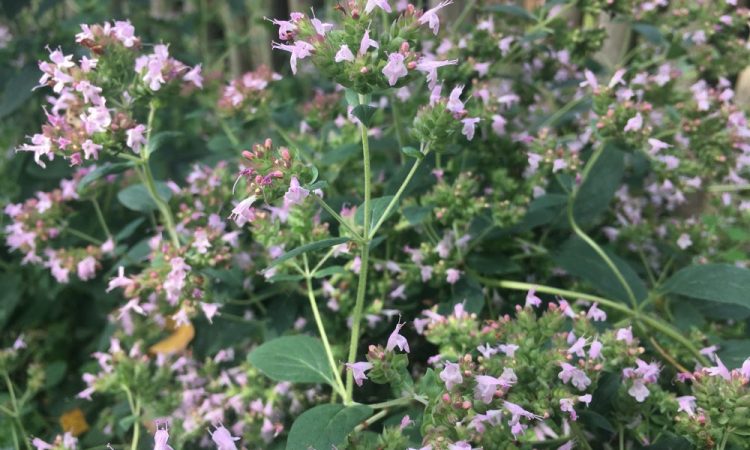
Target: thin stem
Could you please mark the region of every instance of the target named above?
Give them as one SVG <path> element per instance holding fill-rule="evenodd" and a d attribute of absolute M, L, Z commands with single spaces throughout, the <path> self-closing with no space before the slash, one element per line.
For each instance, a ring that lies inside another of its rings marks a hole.
<path fill-rule="evenodd" d="M 220 118 L 219 121 L 222 128 L 230 142 L 233 146 L 237 147 L 240 145 L 240 141 L 236 135 L 226 122 L 225 120 Z"/>
<path fill-rule="evenodd" d="M 309 269 L 307 254 L 303 254 L 304 267 L 306 274 L 305 278 L 308 297 L 321 340 L 323 344 L 330 367 L 335 377 L 337 386 L 333 387 L 343 398 L 345 403 L 349 402 L 349 398 L 345 396 L 346 391 L 340 374 L 340 370 L 335 361 L 329 342 L 327 334 L 316 301 L 312 284 L 312 275 Z"/>
<path fill-rule="evenodd" d="M 65 231 L 73 235 L 89 242 L 98 246 L 102 244 L 102 241 L 99 240 L 88 234 L 70 227 L 65 227 Z"/>
<path fill-rule="evenodd" d="M 335 251 L 335 247 L 331 247 L 321 260 L 315 265 L 310 273 L 310 276 L 314 276 L 327 260 L 332 256 Z"/>
<path fill-rule="evenodd" d="M 603 147 L 599 146 L 594 152 L 587 162 L 583 170 L 580 182 L 577 187 L 573 188 L 568 200 L 567 209 L 567 214 L 568 220 L 575 234 L 590 246 L 601 258 L 614 274 L 624 289 L 633 307 L 637 308 L 638 302 L 629 284 L 625 279 L 621 272 L 611 259 L 598 244 L 579 227 L 575 220 L 574 213 L 574 207 L 577 194 L 580 188 L 585 182 L 591 170 L 600 156 L 603 152 Z"/>
<path fill-rule="evenodd" d="M 98 219 L 101 226 L 102 226 L 103 230 L 109 239 L 113 238 L 107 225 L 99 204 L 97 199 L 95 197 L 91 199 L 93 205 Z"/>
<path fill-rule="evenodd" d="M 27 450 L 31 450 L 31 444 L 27 438 L 26 440 L 27 434 L 20 416 L 21 405 L 19 405 L 12 382 L 7 372 L 3 372 L 3 377 L 5 381 L 6 386 L 8 390 L 13 410 L 13 415 L 12 415 L 16 422 L 19 430 L 21 434 L 21 438 L 25 443 Z"/>
<path fill-rule="evenodd" d="M 369 234 L 371 215 L 370 207 L 371 197 L 371 174 L 368 132 L 367 126 L 361 120 L 359 124 L 363 154 L 364 199 L 363 228 L 361 236 L 365 237 L 360 242 L 361 249 L 360 258 L 360 268 L 356 299 L 353 313 L 351 335 L 347 362 L 351 364 L 355 362 L 360 335 L 361 323 L 365 299 L 369 261 Z M 346 380 L 346 399 L 352 399 L 354 382 L 352 372 L 348 370 Z M 359 94 L 359 104 L 366 104 L 365 95 Z"/>
<path fill-rule="evenodd" d="M 618 432 L 619 438 L 618 436 L 619 446 L 619 450 L 625 450 L 624 435 L 624 428 L 621 423 L 618 427 Z"/>
<path fill-rule="evenodd" d="M 451 30 L 451 34 L 456 34 L 463 23 L 473 9 L 477 2 L 476 0 L 469 0 L 465 5 L 464 9 L 453 24 Z"/>
<path fill-rule="evenodd" d="M 165 226 L 169 235 L 173 245 L 176 249 L 180 247 L 179 238 L 176 231 L 174 218 L 168 204 L 159 195 L 149 163 L 149 159 L 150 155 L 148 149 L 150 141 L 156 109 L 156 104 L 151 101 L 149 111 L 146 134 L 147 145 L 141 149 L 140 156 L 140 164 L 143 170 L 139 172 L 146 187 L 152 199 L 160 211 L 165 222 Z"/>
<path fill-rule="evenodd" d="M 415 160 L 410 171 L 409 172 L 391 201 L 389 203 L 381 216 L 370 232 L 368 238 L 372 239 L 398 203 L 402 195 L 421 164 L 423 159 L 423 158 Z M 428 153 L 429 149 L 427 149 Z"/>
<path fill-rule="evenodd" d="M 383 409 L 355 427 L 355 431 L 359 432 L 365 429 L 379 420 L 386 416 L 390 412 L 386 409 Z"/>
<path fill-rule="evenodd" d="M 311 195 L 321 206 L 325 210 L 331 215 L 334 219 L 351 233 L 353 234 L 357 241 L 362 239 L 359 233 L 342 217 L 321 198 L 316 195 Z"/>
<path fill-rule="evenodd" d="M 382 409 L 389 408 L 397 406 L 405 406 L 411 404 L 414 400 L 414 396 L 408 396 L 400 398 L 378 403 L 367 405 L 374 409 Z"/>
<path fill-rule="evenodd" d="M 645 324 L 669 337 L 681 345 L 692 354 L 702 365 L 707 366 L 711 363 L 700 353 L 699 349 L 694 346 L 692 342 L 668 324 L 647 314 L 634 310 L 619 302 L 594 295 L 568 290 L 560 289 L 548 286 L 507 280 L 496 280 L 477 276 L 477 280 L 487 285 L 506 289 L 526 291 L 534 288 L 537 292 L 581 299 L 596 302 L 602 305 L 623 313 L 636 320 L 640 320 Z"/>
<path fill-rule="evenodd" d="M 708 187 L 708 192 L 718 193 L 729 192 L 734 192 L 750 190 L 750 184 L 742 184 L 736 185 L 728 184 L 726 185 L 713 185 Z"/>

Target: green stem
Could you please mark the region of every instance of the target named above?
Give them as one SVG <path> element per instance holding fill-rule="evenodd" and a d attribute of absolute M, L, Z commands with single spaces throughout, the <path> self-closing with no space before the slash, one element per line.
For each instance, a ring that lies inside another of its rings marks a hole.
<path fill-rule="evenodd" d="M 389 203 L 378 221 L 371 230 L 368 238 L 372 239 L 398 203 L 402 195 L 421 164 L 424 158 L 420 158 L 415 160 L 410 171 L 409 172 L 391 201 Z M 429 147 L 426 151 L 429 152 Z"/>
<path fill-rule="evenodd" d="M 107 237 L 110 239 L 113 238 L 107 225 L 99 204 L 97 199 L 95 197 L 91 199 L 93 205 L 98 219 Z"/>
<path fill-rule="evenodd" d="M 451 29 L 451 33 L 455 35 L 458 31 L 460 27 L 473 9 L 477 2 L 477 0 L 470 0 L 466 2 L 463 10 L 456 20 L 453 24 Z"/>
<path fill-rule="evenodd" d="M 228 125 L 224 119 L 220 118 L 219 117 L 219 121 L 222 128 L 230 142 L 234 147 L 238 147 L 240 145 L 240 141 L 229 125 Z"/>
<path fill-rule="evenodd" d="M 100 240 L 95 238 L 88 234 L 70 227 L 65 227 L 65 231 L 79 238 L 87 241 L 98 246 L 102 244 Z"/>
<path fill-rule="evenodd" d="M 363 228 L 361 236 L 365 237 L 360 242 L 361 249 L 360 256 L 360 268 L 356 299 L 354 308 L 351 335 L 347 362 L 351 364 L 355 362 L 360 335 L 361 323 L 365 299 L 369 261 L 369 234 L 371 215 L 370 207 L 371 199 L 371 179 L 370 152 L 367 126 L 361 120 L 359 124 L 363 154 L 364 197 Z M 353 373 L 348 370 L 346 380 L 346 398 L 351 402 L 353 391 Z M 359 94 L 359 104 L 366 104 L 365 95 Z"/>
<path fill-rule="evenodd" d="M 342 217 L 321 198 L 317 195 L 311 195 L 321 206 L 325 210 L 341 225 L 354 235 L 355 239 L 359 241 L 363 239 L 358 232 Z"/>
<path fill-rule="evenodd" d="M 149 163 L 149 159 L 150 155 L 148 149 L 150 142 L 156 108 L 155 102 L 151 102 L 149 111 L 146 134 L 146 146 L 140 150 L 140 164 L 143 170 L 138 172 L 140 174 L 149 194 L 159 210 L 165 223 L 165 226 L 175 249 L 180 247 L 179 238 L 176 231 L 174 218 L 168 204 L 159 195 Z"/>
<path fill-rule="evenodd" d="M 743 191 L 750 190 L 750 184 L 744 184 L 736 185 L 729 184 L 725 185 L 712 185 L 707 188 L 708 192 L 716 193 L 731 192 L 738 192 Z"/>
<path fill-rule="evenodd" d="M 370 407 L 374 409 L 382 409 L 389 408 L 397 406 L 405 406 L 411 404 L 414 400 L 414 396 L 403 397 L 387 401 L 368 405 Z"/>
<path fill-rule="evenodd" d="M 390 412 L 386 409 L 383 409 L 366 420 L 360 424 L 355 427 L 355 431 L 359 432 L 365 429 L 379 420 L 386 416 Z"/>
<path fill-rule="evenodd" d="M 19 405 L 12 382 L 7 372 L 3 372 L 3 377 L 5 381 L 6 386 L 8 390 L 13 410 L 13 417 L 15 420 L 19 430 L 21 434 L 21 438 L 25 443 L 27 450 L 31 450 L 31 446 L 30 442 L 27 438 L 27 434 L 20 416 L 21 409 L 21 405 Z"/>
<path fill-rule="evenodd" d="M 313 314 L 326 354 L 330 367 L 336 379 L 337 386 L 333 387 L 343 398 L 346 403 L 349 399 L 345 395 L 345 388 L 340 374 L 340 370 L 337 366 L 330 346 L 327 334 L 316 301 L 312 284 L 312 275 L 309 269 L 307 254 L 303 254 L 303 258 L 305 271 L 305 278 L 308 297 Z"/>
<path fill-rule="evenodd" d="M 477 275 L 476 279 L 486 285 L 507 289 L 523 291 L 534 289 L 538 292 L 554 295 L 558 295 L 562 297 L 575 298 L 596 302 L 604 306 L 622 313 L 636 320 L 640 321 L 670 338 L 681 345 L 692 354 L 703 366 L 709 366 L 710 362 L 701 354 L 699 349 L 681 333 L 673 328 L 668 324 L 647 314 L 636 311 L 619 302 L 594 295 L 568 290 L 560 289 L 548 286 L 529 283 L 506 280 L 496 280 L 483 277 Z"/>
<path fill-rule="evenodd" d="M 567 209 L 567 214 L 568 220 L 575 234 L 590 246 L 601 258 L 614 274 L 624 289 L 633 307 L 637 308 L 638 302 L 629 284 L 625 279 L 621 272 L 611 259 L 601 247 L 579 227 L 575 220 L 574 213 L 574 208 L 575 202 L 579 189 L 585 182 L 591 170 L 603 152 L 603 146 L 599 146 L 594 152 L 587 162 L 583 170 L 580 183 L 573 188 L 568 200 Z"/>

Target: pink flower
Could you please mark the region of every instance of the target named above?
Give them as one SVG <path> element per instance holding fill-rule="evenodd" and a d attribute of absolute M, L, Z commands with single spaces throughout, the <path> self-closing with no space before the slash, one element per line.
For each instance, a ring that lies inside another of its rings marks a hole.
<path fill-rule="evenodd" d="M 427 11 L 420 17 L 418 21 L 420 25 L 428 24 L 428 27 L 432 30 L 435 35 L 439 32 L 439 24 L 440 26 L 439 18 L 437 14 L 438 11 L 448 5 L 452 4 L 454 0 L 443 0 L 438 5 Z"/>
<path fill-rule="evenodd" d="M 360 43 L 359 52 L 360 55 L 364 55 L 370 47 L 375 48 L 380 48 L 378 42 L 370 38 L 369 29 L 367 29 L 364 33 L 363 37 Z"/>
<path fill-rule="evenodd" d="M 34 153 L 34 159 L 37 164 L 43 168 L 46 168 L 46 164 L 41 161 L 41 156 L 46 156 L 50 161 L 54 159 L 54 154 L 52 150 L 52 140 L 43 134 L 35 134 L 31 139 L 31 144 L 23 144 L 15 150 L 17 151 L 29 151 Z"/>
<path fill-rule="evenodd" d="M 213 317 L 219 314 L 218 312 L 220 305 L 216 303 L 210 303 L 200 302 L 200 306 L 209 323 L 213 323 L 212 322 Z"/>
<path fill-rule="evenodd" d="M 235 442 L 241 438 L 237 437 L 233 437 L 227 429 L 222 425 L 217 427 L 213 433 L 209 432 L 213 441 L 217 446 L 218 450 L 238 450 Z"/>
<path fill-rule="evenodd" d="M 314 48 L 312 45 L 304 41 L 298 40 L 293 45 L 272 43 L 272 48 L 286 51 L 291 53 L 290 65 L 292 69 L 293 74 L 296 74 L 297 68 L 297 61 L 305 58 L 311 55 Z"/>
<path fill-rule="evenodd" d="M 568 349 L 567 354 L 574 354 L 579 357 L 585 357 L 585 353 L 586 339 L 582 337 L 577 339 L 577 341 Z"/>
<path fill-rule="evenodd" d="M 503 379 L 485 375 L 479 375 L 474 378 L 477 383 L 474 391 L 476 399 L 481 400 L 484 404 L 489 404 L 492 400 L 496 392 L 498 387 L 509 387 L 509 384 Z"/>
<path fill-rule="evenodd" d="M 156 421 L 156 426 L 157 428 L 154 437 L 154 450 L 173 450 L 167 443 L 169 438 L 168 429 L 168 423 L 160 421 Z"/>
<path fill-rule="evenodd" d="M 450 391 L 454 386 L 462 383 L 463 379 L 460 368 L 458 364 L 446 361 L 444 368 L 440 373 L 440 379 L 444 381 L 446 388 Z"/>
<path fill-rule="evenodd" d="M 202 69 L 201 64 L 198 64 L 183 76 L 183 80 L 193 83 L 197 87 L 203 89 L 203 84 Z"/>
<path fill-rule="evenodd" d="M 96 269 L 96 260 L 93 256 L 89 256 L 81 260 L 77 265 L 77 274 L 80 279 L 85 281 L 94 278 Z"/>
<path fill-rule="evenodd" d="M 628 326 L 630 327 L 618 329 L 616 333 L 616 340 L 621 341 L 625 341 L 628 345 L 632 344 L 633 341 L 632 326 Z"/>
<path fill-rule="evenodd" d="M 502 344 L 498 346 L 499 351 L 503 352 L 506 356 L 513 358 L 516 351 L 519 347 L 518 345 L 512 344 Z"/>
<path fill-rule="evenodd" d="M 111 28 L 116 38 L 122 42 L 125 47 L 129 48 L 133 46 L 137 40 L 137 37 L 134 36 L 134 28 L 129 21 L 115 21 L 115 25 Z"/>
<path fill-rule="evenodd" d="M 684 250 L 688 248 L 693 245 L 693 243 L 689 235 L 684 233 L 679 236 L 679 237 L 677 241 L 677 244 L 680 249 Z"/>
<path fill-rule="evenodd" d="M 564 398 L 559 401 L 561 411 L 569 413 L 572 421 L 577 421 L 577 414 L 574 408 L 574 404 L 575 400 L 571 398 Z"/>
<path fill-rule="evenodd" d="M 446 281 L 450 284 L 454 284 L 460 279 L 461 275 L 461 271 L 457 269 L 453 268 L 450 268 L 446 270 Z"/>
<path fill-rule="evenodd" d="M 525 306 L 527 307 L 531 306 L 532 307 L 538 307 L 541 305 L 542 301 L 539 297 L 535 295 L 535 289 L 530 289 L 527 294 Z"/>
<path fill-rule="evenodd" d="M 135 283 L 129 278 L 124 276 L 124 267 L 119 265 L 118 272 L 118 276 L 111 280 L 108 285 L 106 292 L 109 292 L 116 288 L 120 288 L 121 287 L 125 288 Z"/>
<path fill-rule="evenodd" d="M 37 450 L 47 450 L 55 448 L 53 446 L 38 438 L 34 438 L 31 443 Z"/>
<path fill-rule="evenodd" d="M 720 358 L 716 358 L 717 367 L 711 367 L 706 369 L 709 375 L 714 377 L 719 376 L 727 381 L 731 381 L 731 374 L 728 369 L 723 363 Z"/>
<path fill-rule="evenodd" d="M 589 351 L 589 357 L 593 359 L 597 359 L 600 356 L 603 345 L 597 340 L 595 340 L 591 345 Z"/>
<path fill-rule="evenodd" d="M 473 140 L 475 134 L 475 130 L 476 124 L 480 122 L 481 118 L 467 118 L 460 120 L 463 124 L 462 134 L 467 137 L 469 141 Z"/>
<path fill-rule="evenodd" d="M 588 318 L 594 321 L 605 321 L 607 317 L 606 313 L 598 308 L 597 304 L 595 302 L 590 308 L 587 314 L 587 318 Z"/>
<path fill-rule="evenodd" d="M 506 131 L 505 127 L 507 122 L 507 120 L 502 116 L 498 114 L 492 115 L 492 127 L 493 131 L 496 135 L 501 136 L 505 135 Z"/>
<path fill-rule="evenodd" d="M 673 146 L 657 139 L 653 138 L 648 138 L 648 142 L 650 146 L 650 151 L 649 151 L 652 155 L 657 153 L 664 149 L 671 147 Z"/>
<path fill-rule="evenodd" d="M 98 159 L 98 154 L 99 150 L 101 150 L 103 146 L 99 144 L 95 144 L 94 142 L 87 138 L 81 146 L 84 152 L 84 157 L 88 160 L 93 156 L 94 160 Z"/>
<path fill-rule="evenodd" d="M 687 413 L 690 417 L 694 416 L 695 412 L 696 402 L 696 397 L 692 396 L 682 396 L 675 399 L 678 401 L 678 408 L 677 412 L 681 412 L 683 411 Z"/>
<path fill-rule="evenodd" d="M 456 86 L 452 91 L 447 102 L 446 107 L 447 110 L 455 114 L 462 114 L 465 112 L 464 107 L 464 103 L 460 99 L 464 86 Z"/>
<path fill-rule="evenodd" d="M 146 139 L 144 135 L 146 128 L 143 124 L 139 124 L 134 127 L 127 130 L 126 133 L 126 143 L 136 154 L 140 153 L 140 150 L 143 145 L 146 144 Z"/>
<path fill-rule="evenodd" d="M 558 378 L 562 380 L 564 384 L 570 382 L 573 386 L 582 391 L 591 384 L 591 381 L 584 371 L 568 363 L 563 362 L 561 365 L 562 371 L 558 374 Z"/>
<path fill-rule="evenodd" d="M 637 402 L 643 402 L 648 397 L 650 393 L 643 380 L 641 379 L 634 379 L 632 386 L 627 390 L 628 394 L 632 396 Z"/>
<path fill-rule="evenodd" d="M 397 83 L 398 79 L 408 75 L 408 71 L 404 63 L 404 55 L 400 53 L 392 53 L 388 55 L 388 62 L 381 71 L 387 78 L 390 86 L 393 86 Z"/>
<path fill-rule="evenodd" d="M 396 327 L 389 337 L 387 343 L 386 347 L 386 351 L 393 351 L 397 347 L 402 351 L 409 353 L 410 351 L 408 342 L 405 337 L 399 334 L 400 331 L 404 324 L 402 323 L 397 323 Z"/>
<path fill-rule="evenodd" d="M 292 177 L 290 181 L 290 185 L 288 190 L 284 196 L 284 205 L 286 209 L 294 205 L 301 204 L 304 199 L 309 195 L 309 190 L 301 187 L 299 182 L 296 177 Z"/>
<path fill-rule="evenodd" d="M 417 61 L 416 70 L 417 70 L 426 74 L 426 80 L 428 84 L 428 88 L 431 90 L 435 88 L 437 81 L 437 69 L 445 66 L 458 64 L 458 60 L 437 61 L 423 57 Z"/>
<path fill-rule="evenodd" d="M 335 62 L 339 62 L 346 61 L 352 62 L 356 59 L 354 55 L 346 44 L 342 44 L 339 50 L 336 54 L 334 58 Z"/>
<path fill-rule="evenodd" d="M 372 369 L 373 365 L 369 362 L 356 362 L 354 363 L 346 363 L 345 365 L 347 369 L 352 371 L 353 377 L 355 382 L 358 386 L 362 386 L 364 380 L 367 379 L 365 372 Z"/>
<path fill-rule="evenodd" d="M 643 124 L 643 118 L 641 114 L 637 113 L 634 117 L 630 118 L 627 123 L 623 130 L 625 132 L 634 131 L 638 131 L 642 128 Z"/>
<path fill-rule="evenodd" d="M 229 214 L 229 219 L 234 220 L 237 225 L 240 226 L 244 225 L 248 221 L 252 221 L 255 217 L 253 208 L 252 207 L 253 203 L 258 199 L 254 194 L 238 203 L 232 210 L 230 216 Z"/>
<path fill-rule="evenodd" d="M 392 12 L 391 6 L 389 5 L 388 0 L 368 0 L 365 6 L 365 10 L 364 10 L 366 14 L 370 14 L 374 9 L 374 8 L 378 7 L 388 13 Z"/>

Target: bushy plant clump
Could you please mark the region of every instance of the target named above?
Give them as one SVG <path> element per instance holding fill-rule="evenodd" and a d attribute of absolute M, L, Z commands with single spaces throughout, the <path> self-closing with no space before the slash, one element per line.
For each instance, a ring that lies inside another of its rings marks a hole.
<path fill-rule="evenodd" d="M 2 227 L 8 258 L 2 265 L 0 445 L 17 449 L 139 448 L 472 450 L 550 448 L 567 449 L 750 448 L 750 276 L 748 251 L 750 216 L 750 132 L 744 68 L 750 66 L 749 11 L 736 0 L 705 2 L 675 0 L 547 1 L 527 10 L 511 3 L 476 1 L 345 0 L 328 7 L 265 20 L 275 31 L 270 47 L 289 57 L 289 70 L 259 66 L 243 74 L 229 74 L 222 57 L 210 64 L 179 47 L 139 35 L 129 19 L 81 25 L 73 41 L 49 48 L 35 89 L 45 93 L 44 122 L 14 149 L 46 181 L 5 192 Z M 616 26 L 625 36 L 620 54 L 604 54 Z M 0 27 L 0 52 L 14 49 L 14 38 Z"/>

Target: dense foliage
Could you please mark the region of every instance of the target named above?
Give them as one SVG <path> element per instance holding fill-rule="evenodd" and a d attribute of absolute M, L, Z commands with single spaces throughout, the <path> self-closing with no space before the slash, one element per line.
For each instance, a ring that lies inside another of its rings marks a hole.
<path fill-rule="evenodd" d="M 404 450 L 750 448 L 750 196 L 750 106 L 742 69 L 750 65 L 749 10 L 738 0 L 552 0 L 521 5 L 492 1 L 346 0 L 276 18 L 255 18 L 247 35 L 229 27 L 233 15 L 252 15 L 240 2 L 183 2 L 200 6 L 158 15 L 143 1 L 124 9 L 120 2 L 11 2 L 0 9 L 1 141 L 12 150 L 0 164 L 4 251 L 0 281 L 0 447 L 17 449 L 167 448 L 375 449 Z M 249 44 L 255 28 L 274 29 L 269 47 L 289 60 L 282 68 L 259 65 L 242 74 L 234 57 Z"/>

